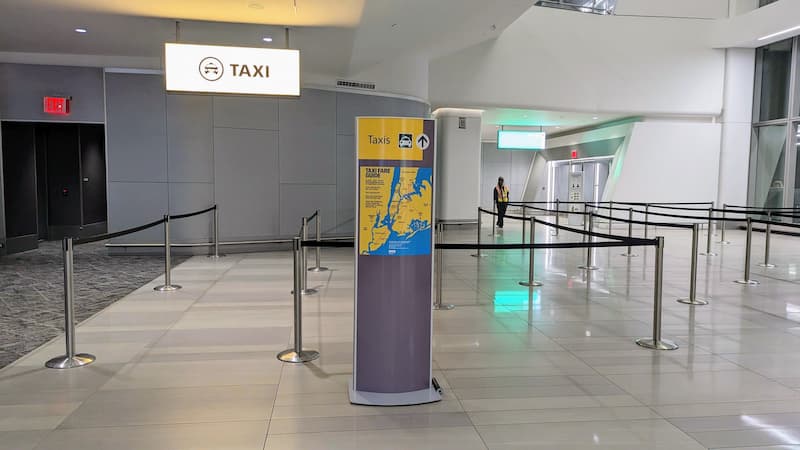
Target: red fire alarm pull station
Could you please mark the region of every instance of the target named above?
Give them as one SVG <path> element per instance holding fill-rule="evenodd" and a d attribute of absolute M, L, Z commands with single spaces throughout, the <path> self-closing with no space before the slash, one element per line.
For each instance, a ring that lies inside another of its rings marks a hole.
<path fill-rule="evenodd" d="M 70 111 L 70 98 L 66 97 L 51 97 L 47 96 L 43 98 L 44 112 L 48 114 L 59 115 L 69 115 Z"/>
<path fill-rule="evenodd" d="M 578 154 L 577 150 L 573 149 L 571 152 L 571 159 L 576 159 L 578 158 Z"/>

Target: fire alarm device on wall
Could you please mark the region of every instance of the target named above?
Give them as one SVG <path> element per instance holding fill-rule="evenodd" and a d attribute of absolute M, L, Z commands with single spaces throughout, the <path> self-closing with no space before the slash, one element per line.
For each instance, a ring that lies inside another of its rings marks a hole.
<path fill-rule="evenodd" d="M 54 97 L 46 96 L 43 100 L 43 107 L 44 113 L 48 114 L 57 115 L 69 115 L 70 111 L 70 105 L 71 97 Z"/>

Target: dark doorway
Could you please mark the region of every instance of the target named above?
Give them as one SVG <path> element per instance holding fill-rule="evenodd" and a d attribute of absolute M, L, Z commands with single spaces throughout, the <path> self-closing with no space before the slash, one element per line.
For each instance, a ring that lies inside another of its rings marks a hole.
<path fill-rule="evenodd" d="M 35 248 L 39 240 L 58 240 L 65 236 L 78 237 L 106 232 L 107 221 L 105 143 L 104 125 L 85 124 L 2 122 L 4 203 L 8 254 Z"/>

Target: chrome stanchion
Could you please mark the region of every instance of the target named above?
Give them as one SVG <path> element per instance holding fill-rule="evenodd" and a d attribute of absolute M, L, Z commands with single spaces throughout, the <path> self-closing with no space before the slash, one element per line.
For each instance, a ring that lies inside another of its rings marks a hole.
<path fill-rule="evenodd" d="M 633 237 L 633 208 L 629 208 L 628 227 L 628 237 L 631 238 Z M 621 256 L 632 258 L 639 256 L 632 252 L 632 247 L 629 245 L 626 253 L 621 254 Z"/>
<path fill-rule="evenodd" d="M 64 294 L 65 328 L 66 354 L 49 360 L 45 364 L 46 368 L 59 369 L 66 369 L 84 366 L 90 364 L 96 360 L 95 356 L 84 353 L 76 354 L 75 329 L 74 304 L 74 257 L 73 242 L 72 238 L 67 237 L 62 240 L 62 253 L 64 269 Z"/>
<path fill-rule="evenodd" d="M 558 225 L 559 227 L 560 215 L 560 203 L 559 199 L 556 199 L 556 211 L 555 222 L 556 226 L 555 230 L 551 232 L 551 235 L 558 236 L 559 230 Z"/>
<path fill-rule="evenodd" d="M 497 206 L 496 202 L 493 203 L 492 216 L 492 232 L 489 236 L 495 236 L 496 232 L 497 220 Z"/>
<path fill-rule="evenodd" d="M 678 349 L 678 345 L 671 341 L 661 338 L 661 331 L 662 308 L 663 270 L 664 240 L 662 236 L 657 236 L 657 242 L 655 268 L 654 297 L 653 338 L 641 338 L 636 340 L 637 345 L 647 348 L 657 350 L 674 350 Z"/>
<path fill-rule="evenodd" d="M 522 208 L 522 215 L 523 219 L 522 224 L 522 244 L 526 244 L 526 231 L 527 213 L 525 205 L 523 203 Z"/>
<path fill-rule="evenodd" d="M 723 204 L 721 232 L 721 238 L 719 242 L 718 243 L 722 245 L 726 245 L 730 244 L 730 241 L 727 241 L 725 236 L 726 230 L 726 204 Z"/>
<path fill-rule="evenodd" d="M 302 295 L 311 295 L 319 292 L 315 289 L 308 287 L 308 279 L 306 273 L 308 264 L 307 263 L 307 250 L 306 246 L 301 248 L 302 266 L 301 274 L 302 284 Z M 308 240 L 308 218 L 303 216 L 301 234 L 303 242 Z"/>
<path fill-rule="evenodd" d="M 692 250 L 690 272 L 690 289 L 688 298 L 681 298 L 677 300 L 680 303 L 700 306 L 708 304 L 708 300 L 700 299 L 696 298 L 697 284 L 697 258 L 699 241 L 700 225 L 695 223 L 693 226 L 692 239 Z"/>
<path fill-rule="evenodd" d="M 481 241 L 482 219 L 482 212 L 480 207 L 478 207 L 478 216 L 477 243 L 480 247 Z M 471 256 L 481 258 L 486 256 L 482 252 L 479 247 L 474 255 L 473 253 Z"/>
<path fill-rule="evenodd" d="M 757 264 L 761 267 L 768 268 L 773 268 L 777 267 L 769 262 L 770 258 L 770 252 L 771 230 L 772 221 L 771 218 L 771 210 L 768 214 L 768 223 L 766 224 L 765 235 L 765 240 L 764 263 Z"/>
<path fill-rule="evenodd" d="M 707 236 L 706 251 L 699 254 L 703 256 L 712 257 L 717 256 L 717 253 L 712 252 L 711 247 L 712 243 L 713 227 L 712 223 L 713 219 L 713 208 L 709 208 L 708 213 Z"/>
<path fill-rule="evenodd" d="M 644 228 L 644 238 L 646 239 L 648 238 L 648 234 L 649 214 L 649 209 L 650 205 L 649 203 L 645 205 L 645 218 L 644 223 L 645 221 Z"/>
<path fill-rule="evenodd" d="M 540 282 L 535 280 L 534 271 L 534 248 L 529 249 L 529 274 L 528 281 L 519 282 L 520 286 L 535 287 L 544 285 Z M 530 244 L 535 244 L 535 221 L 532 217 L 530 225 Z"/>
<path fill-rule="evenodd" d="M 751 250 L 752 238 L 752 221 L 750 217 L 747 217 L 746 245 L 745 252 L 745 256 L 744 279 L 740 280 L 736 280 L 735 283 L 746 285 L 756 285 L 760 284 L 758 281 L 750 279 Z"/>
<path fill-rule="evenodd" d="M 613 202 L 609 202 L 609 211 L 608 215 L 609 217 L 608 222 L 609 220 L 608 227 L 608 234 L 612 234 L 612 229 L 613 217 L 614 213 Z"/>
<path fill-rule="evenodd" d="M 302 343 L 302 285 L 301 274 L 305 273 L 305 268 L 302 254 L 300 237 L 293 237 L 293 259 L 294 269 L 293 282 L 294 304 L 294 347 L 278 354 L 277 358 L 283 362 L 296 363 L 305 363 L 316 359 L 320 356 L 316 350 L 303 350 Z"/>
<path fill-rule="evenodd" d="M 219 210 L 217 206 L 213 210 L 213 254 L 208 257 L 217 259 L 225 255 L 219 253 L 219 245 L 220 241 L 219 236 Z"/>
<path fill-rule="evenodd" d="M 455 308 L 455 305 L 449 304 L 443 304 L 443 297 L 442 293 L 443 287 L 443 277 L 444 257 L 443 250 L 439 249 L 435 249 L 435 256 L 436 296 L 433 309 L 438 310 L 451 310 Z M 436 243 L 444 243 L 444 223 L 436 223 Z"/>
<path fill-rule="evenodd" d="M 587 248 L 586 263 L 578 268 L 579 269 L 590 271 L 599 270 L 599 268 L 593 264 L 593 250 L 594 250 L 591 246 Z M 589 216 L 588 223 L 589 231 L 593 230 L 594 213 L 593 212 Z M 587 240 L 590 245 L 594 241 L 593 236 L 589 235 Z"/>
<path fill-rule="evenodd" d="M 307 270 L 313 272 L 324 272 L 330 270 L 326 267 L 321 267 L 321 247 L 317 246 L 315 250 L 315 266 Z M 321 242 L 321 217 L 318 209 L 315 214 L 316 238 L 317 243 Z"/>
<path fill-rule="evenodd" d="M 163 292 L 174 291 L 182 288 L 180 285 L 173 285 L 171 282 L 171 252 L 170 229 L 170 220 L 169 215 L 164 215 L 164 238 L 165 260 L 165 284 L 154 288 L 154 290 Z"/>

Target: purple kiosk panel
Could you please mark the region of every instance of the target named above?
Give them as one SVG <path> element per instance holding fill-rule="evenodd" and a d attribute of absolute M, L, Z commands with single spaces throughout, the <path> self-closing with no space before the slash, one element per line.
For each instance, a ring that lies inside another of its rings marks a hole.
<path fill-rule="evenodd" d="M 432 385 L 432 370 L 431 357 L 434 200 L 435 120 L 412 118 L 367 117 L 356 119 L 357 163 L 355 325 L 354 334 L 354 369 L 349 391 L 351 403 L 387 406 L 427 403 L 441 400 L 441 396 Z"/>

